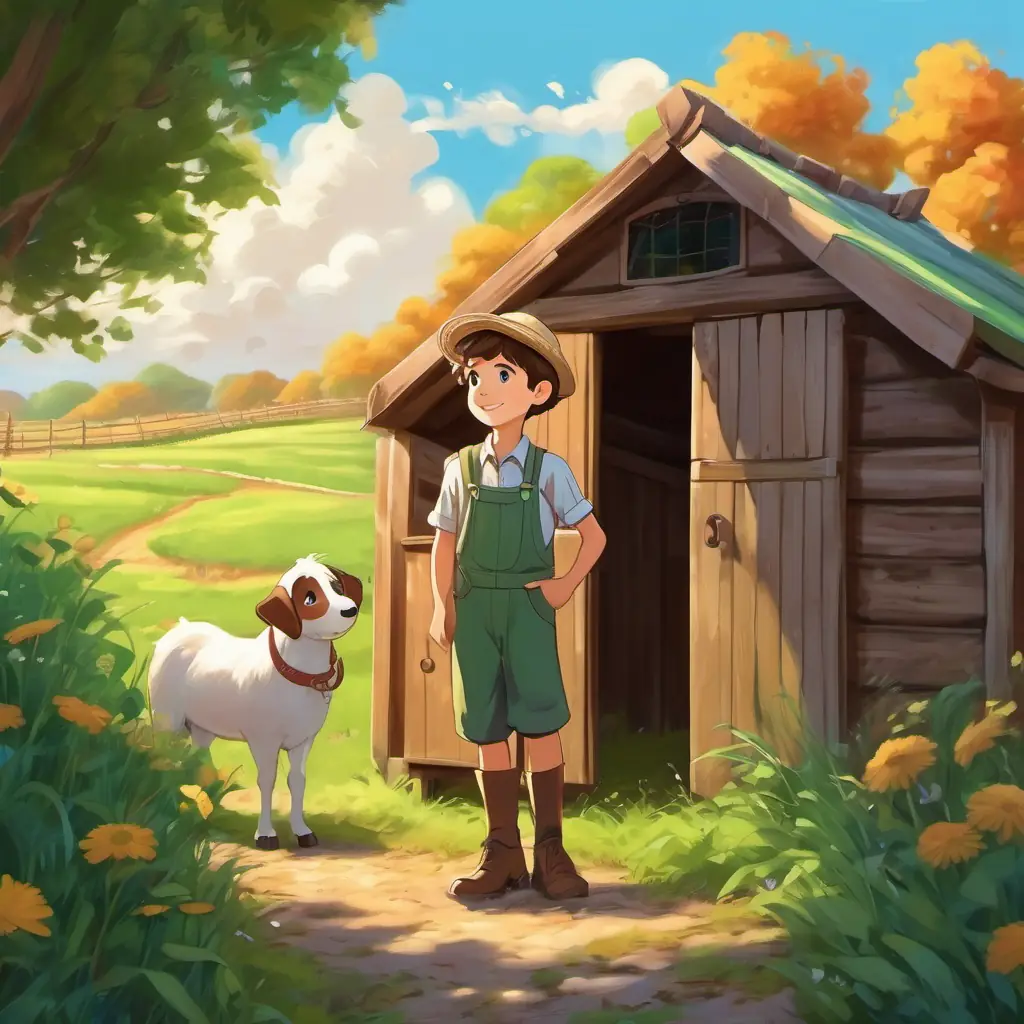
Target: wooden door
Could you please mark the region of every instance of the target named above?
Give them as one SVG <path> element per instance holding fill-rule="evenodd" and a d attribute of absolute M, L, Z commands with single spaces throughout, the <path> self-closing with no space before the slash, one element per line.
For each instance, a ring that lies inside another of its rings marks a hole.
<path fill-rule="evenodd" d="M 844 697 L 844 565 L 843 462 L 845 443 L 845 376 L 842 311 L 816 310 L 695 324 L 692 390 L 690 665 L 691 758 L 736 742 L 727 725 L 764 736 L 786 757 L 793 757 L 793 711 L 799 707 L 817 733 L 837 737 Z M 691 764 L 691 789 L 701 795 L 712 796 L 729 777 L 729 764 L 724 758 L 709 758 Z"/>
<path fill-rule="evenodd" d="M 571 718 L 562 735 L 566 782 L 590 786 L 596 782 L 596 741 L 597 729 L 595 635 L 592 612 L 596 607 L 596 583 L 592 574 L 578 589 L 571 600 L 555 614 L 560 662 Z M 527 420 L 527 433 L 536 444 L 564 458 L 573 472 L 585 496 L 597 505 L 597 466 L 600 382 L 596 340 L 593 334 L 559 334 L 559 341 L 576 377 L 576 392 L 544 415 Z M 556 574 L 565 573 L 571 566 L 579 549 L 579 537 L 575 530 L 557 530 L 554 538 Z"/>

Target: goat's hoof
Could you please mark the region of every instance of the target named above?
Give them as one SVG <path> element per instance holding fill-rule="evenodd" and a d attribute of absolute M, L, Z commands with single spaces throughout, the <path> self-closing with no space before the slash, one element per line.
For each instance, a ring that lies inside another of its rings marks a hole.
<path fill-rule="evenodd" d="M 255 838 L 256 847 L 261 850 L 271 851 L 280 849 L 280 843 L 279 836 L 274 836 L 259 836 Z"/>
<path fill-rule="evenodd" d="M 296 836 L 298 846 L 302 848 L 311 848 L 319 845 L 318 838 L 314 832 L 310 832 L 305 834 Z"/>

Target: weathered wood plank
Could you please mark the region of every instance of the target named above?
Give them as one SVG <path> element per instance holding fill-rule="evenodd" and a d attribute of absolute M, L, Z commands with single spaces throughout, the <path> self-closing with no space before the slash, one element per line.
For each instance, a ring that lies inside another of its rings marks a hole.
<path fill-rule="evenodd" d="M 760 405 L 758 324 L 756 316 L 740 319 L 740 401 L 738 434 L 736 459 L 757 458 L 760 453 Z"/>
<path fill-rule="evenodd" d="M 786 312 L 783 316 L 783 345 L 782 400 L 783 432 L 782 457 L 800 459 L 807 456 L 805 420 L 806 388 L 805 371 L 806 349 L 806 313 L 802 310 Z"/>
<path fill-rule="evenodd" d="M 781 484 L 782 508 L 780 563 L 780 657 L 781 691 L 786 699 L 779 710 L 787 724 L 795 725 L 801 712 L 802 686 L 803 627 L 805 595 L 803 591 L 804 521 L 804 483 L 795 481 Z"/>
<path fill-rule="evenodd" d="M 757 514 L 757 565 L 758 569 L 755 630 L 756 646 L 756 674 L 759 705 L 756 709 L 759 730 L 767 725 L 764 718 L 773 714 L 781 687 L 780 565 L 782 502 L 782 484 L 777 482 L 763 482 L 750 485 Z"/>
<path fill-rule="evenodd" d="M 720 459 L 722 442 L 718 405 L 719 383 L 719 367 L 718 325 L 714 322 L 697 324 L 694 330 L 694 358 L 693 375 L 700 388 L 700 401 L 694 408 L 694 415 L 699 409 L 699 418 L 694 418 L 693 458 Z"/>
<path fill-rule="evenodd" d="M 759 363 L 760 385 L 759 401 L 760 421 L 760 458 L 765 459 L 777 459 L 783 456 L 783 330 L 781 315 L 769 314 L 762 318 L 759 337 Z"/>
<path fill-rule="evenodd" d="M 608 330 L 676 323 L 692 323 L 705 318 L 830 305 L 853 301 L 854 295 L 821 271 L 810 269 L 770 275 L 751 275 L 742 271 L 691 281 L 632 286 L 613 291 L 544 297 L 525 304 L 524 310 L 538 317 L 554 330 Z"/>
<path fill-rule="evenodd" d="M 828 697 L 825 691 L 824 656 L 824 634 L 838 616 L 838 609 L 825 609 L 822 596 L 824 572 L 823 549 L 823 484 L 818 481 L 808 481 L 803 484 L 804 494 L 802 566 L 803 576 L 801 691 L 809 723 L 821 737 L 826 734 Z"/>
<path fill-rule="evenodd" d="M 852 562 L 853 591 L 851 595 L 853 616 L 860 622 L 890 625 L 923 625 L 970 626 L 983 623 L 985 616 L 985 575 L 983 565 L 975 563 L 950 563 L 907 560 L 858 558 Z"/>
<path fill-rule="evenodd" d="M 942 363 L 916 346 L 910 339 L 893 331 L 886 331 L 887 325 L 880 323 L 878 335 L 869 330 L 863 322 L 867 318 L 863 314 L 857 317 L 856 324 L 846 337 L 849 355 L 849 373 L 851 382 L 870 383 L 928 378 L 944 379 L 953 372 Z M 879 336 L 884 330 L 889 336 Z"/>
<path fill-rule="evenodd" d="M 746 267 L 754 273 L 777 272 L 785 269 L 808 268 L 813 265 L 799 250 L 750 210 L 745 210 L 746 225 Z"/>
<path fill-rule="evenodd" d="M 976 383 L 969 377 L 961 376 L 944 379 L 919 378 L 905 381 L 883 381 L 851 387 L 849 429 L 851 443 L 861 445 L 894 445 L 912 442 L 943 441 L 949 443 L 978 440 L 981 427 L 981 406 Z"/>
<path fill-rule="evenodd" d="M 424 671 L 424 659 L 431 659 L 436 667 L 449 659 L 429 637 L 429 626 L 432 610 L 424 607 L 425 598 L 430 595 L 430 551 L 416 550 L 405 550 L 403 554 L 404 564 L 404 620 L 403 624 L 404 742 L 403 756 L 409 761 L 431 756 L 443 756 L 447 746 L 441 737 L 433 737 L 428 734 L 429 714 L 428 692 L 432 674 Z M 450 724 L 451 731 L 455 729 L 454 720 Z"/>
<path fill-rule="evenodd" d="M 937 560 L 981 560 L 983 551 L 982 540 L 982 513 L 979 507 L 892 505 L 851 502 L 848 509 L 848 549 L 852 555 Z"/>
<path fill-rule="evenodd" d="M 629 472 L 636 476 L 656 481 L 675 489 L 683 489 L 689 485 L 689 473 L 682 469 L 667 465 L 662 462 L 628 451 L 604 443 L 600 450 L 601 464 L 612 466 Z"/>
<path fill-rule="evenodd" d="M 810 458 L 818 458 L 824 455 L 827 408 L 826 394 L 828 341 L 827 336 L 827 311 L 816 310 L 807 312 L 806 323 L 806 343 L 804 393 L 805 407 L 806 455 Z"/>
<path fill-rule="evenodd" d="M 1013 577 L 1015 513 L 1015 408 L 997 392 L 987 391 L 985 395 L 982 449 L 984 541 L 986 574 L 985 682 L 991 699 L 1009 699 L 1012 693 L 1010 660 L 1014 647 L 1014 581 Z"/>
<path fill-rule="evenodd" d="M 717 710 L 714 723 L 716 727 L 711 735 L 711 748 L 728 746 L 735 742 L 731 729 L 733 718 L 733 662 L 736 626 L 733 616 L 733 580 L 736 549 L 735 540 L 735 487 L 729 482 L 703 485 L 714 492 L 715 511 L 723 516 L 727 525 L 723 531 L 723 542 L 717 550 L 705 548 L 713 561 L 717 560 L 718 582 L 718 602 L 716 631 L 719 648 L 719 673 L 717 690 Z M 719 758 L 708 763 L 713 782 L 716 787 L 724 784 L 732 774 L 732 764 Z M 745 629 L 747 624 L 739 624 L 739 629 Z"/>
<path fill-rule="evenodd" d="M 983 632 L 981 628 L 953 629 L 946 627 L 906 627 L 872 626 L 855 623 L 851 624 L 849 674 L 859 687 L 866 688 L 888 681 L 911 686 L 943 686 L 981 677 L 984 659 Z"/>
<path fill-rule="evenodd" d="M 401 493 L 395 494 L 392 479 L 392 451 L 395 441 L 389 436 L 380 436 L 376 442 L 375 505 L 375 546 L 373 604 L 373 636 L 371 714 L 371 745 L 372 757 L 382 774 L 386 773 L 388 759 L 398 752 L 391 749 L 390 723 L 394 689 L 400 689 L 401 683 L 394 672 L 395 608 L 392 568 L 395 543 L 393 528 L 392 508 L 396 505 L 401 509 Z M 400 691 L 398 700 L 404 696 Z"/>
<path fill-rule="evenodd" d="M 733 645 L 732 676 L 732 709 L 734 726 L 744 732 L 756 733 L 757 725 L 755 712 L 757 692 L 756 679 L 756 640 L 758 567 L 757 536 L 758 511 L 750 487 L 743 483 L 735 484 L 733 540 L 734 544 L 733 573 L 732 641 Z"/>
<path fill-rule="evenodd" d="M 736 319 L 720 321 L 717 326 L 718 342 L 718 410 L 720 434 L 717 458 L 725 460 L 736 457 L 738 441 L 740 372 L 740 321 Z"/>
<path fill-rule="evenodd" d="M 963 445 L 866 451 L 853 449 L 849 456 L 848 496 L 852 499 L 875 501 L 940 500 L 981 502 L 982 480 L 979 446 Z"/>
<path fill-rule="evenodd" d="M 819 458 L 815 459 L 777 459 L 765 460 L 751 459 L 740 461 L 698 461 L 691 463 L 691 480 L 710 481 L 797 481 L 811 479 L 824 479 L 837 476 L 838 464 L 836 458 Z"/>

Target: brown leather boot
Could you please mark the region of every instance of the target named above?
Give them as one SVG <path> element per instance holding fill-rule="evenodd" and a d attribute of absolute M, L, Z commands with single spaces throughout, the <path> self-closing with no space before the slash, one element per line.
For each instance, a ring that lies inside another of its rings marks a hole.
<path fill-rule="evenodd" d="M 483 854 L 476 870 L 469 876 L 457 878 L 448 889 L 448 896 L 455 900 L 495 898 L 515 889 L 527 888 L 530 882 L 518 828 L 518 807 L 521 771 L 518 767 L 507 770 L 477 770 L 476 775 L 483 797 L 489 832 L 483 844 Z"/>
<path fill-rule="evenodd" d="M 572 898 L 580 898 L 589 896 L 589 884 L 579 873 L 562 843 L 562 812 L 564 785 L 564 764 L 546 771 L 528 773 L 528 781 L 535 822 L 534 867 L 531 880 L 533 888 L 549 899 L 559 901 Z"/>

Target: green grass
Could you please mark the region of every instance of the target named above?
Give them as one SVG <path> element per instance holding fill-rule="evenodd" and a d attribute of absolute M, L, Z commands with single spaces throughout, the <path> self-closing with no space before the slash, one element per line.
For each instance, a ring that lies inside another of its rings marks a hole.
<path fill-rule="evenodd" d="M 139 464 L 174 465 L 243 473 L 361 493 L 372 494 L 374 484 L 375 435 L 361 431 L 361 420 L 342 419 L 264 427 L 135 449 L 110 449 L 98 454 L 96 461 L 132 466 Z"/>
<path fill-rule="evenodd" d="M 238 486 L 238 481 L 224 477 L 190 473 L 130 473 L 123 470 L 103 469 L 68 452 L 49 459 L 27 459 L 8 462 L 4 467 L 4 477 L 24 485 L 38 500 L 38 504 L 23 512 L 22 526 L 41 534 L 54 528 L 61 514 L 69 516 L 75 529 L 91 536 L 99 543 L 134 525 L 157 517 L 169 511 L 189 497 L 229 493 Z"/>
<path fill-rule="evenodd" d="M 365 581 L 372 573 L 374 556 L 374 504 L 370 497 L 347 498 L 310 492 L 279 491 L 275 492 L 242 490 L 213 504 L 198 505 L 152 533 L 149 548 L 163 557 L 213 564 L 226 564 L 249 570 L 264 570 L 279 573 L 297 558 L 317 551 L 328 563 L 338 565 Z"/>

